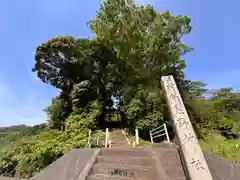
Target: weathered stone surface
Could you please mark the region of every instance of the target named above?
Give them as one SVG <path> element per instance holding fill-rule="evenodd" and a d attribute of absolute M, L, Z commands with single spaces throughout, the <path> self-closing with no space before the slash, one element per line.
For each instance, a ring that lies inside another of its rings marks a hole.
<path fill-rule="evenodd" d="M 123 133 L 122 134 L 122 130 L 118 129 L 114 129 L 116 130 L 110 131 L 110 137 L 109 137 L 111 141 L 112 145 L 112 147 L 121 147 L 119 148 L 128 147 L 132 147 L 132 146 L 130 143 L 129 145 Z"/>
<path fill-rule="evenodd" d="M 54 163 L 47 167 L 38 174 L 31 178 L 30 180 L 78 180 L 80 175 L 84 170 L 87 164 L 88 164 L 96 149 L 75 149 L 77 150 L 73 150 L 56 161 Z"/>
<path fill-rule="evenodd" d="M 152 155 L 151 149 L 135 148 L 111 148 L 109 149 L 101 149 L 100 156 L 98 157 L 98 161 L 93 167 L 92 173 L 88 176 L 87 180 L 109 180 L 113 179 L 120 180 L 131 180 L 135 179 L 148 180 L 164 180 L 162 179 L 157 179 L 158 175 L 156 170 L 156 166 L 155 159 Z"/>
<path fill-rule="evenodd" d="M 223 159 L 222 157 L 216 154 L 211 152 L 203 151 L 204 155 L 210 171 L 212 175 L 213 180 L 239 180 L 240 178 L 240 163 L 235 162 Z M 169 180 L 176 179 L 180 180 L 184 180 L 186 179 L 178 151 L 177 146 L 176 147 L 175 151 L 171 146 L 170 150 L 169 148 L 153 148 L 153 152 L 154 150 L 160 165 L 157 166 L 163 170 L 162 172 L 166 174 L 166 179 Z"/>
<path fill-rule="evenodd" d="M 212 180 L 212 177 L 199 144 L 188 115 L 184 105 L 180 94 L 178 90 L 175 82 L 172 76 L 163 76 L 161 80 L 162 85 L 164 89 L 167 102 L 169 108 L 173 123 L 174 130 L 178 140 L 181 152 L 181 156 L 184 161 L 184 165 L 190 180 Z"/>
<path fill-rule="evenodd" d="M 177 149 L 179 146 L 174 143 L 155 143 L 150 146 L 153 148 L 160 148 L 173 149 Z"/>
<path fill-rule="evenodd" d="M 131 178 L 123 177 L 115 176 L 101 175 L 92 175 L 88 177 L 87 180 L 137 180 L 135 178 Z"/>
<path fill-rule="evenodd" d="M 155 153 L 157 164 L 157 168 L 161 168 L 162 170 L 163 171 L 158 174 L 162 174 L 164 173 L 165 178 L 168 179 L 175 179 L 184 180 L 186 179 L 185 172 L 184 174 L 182 163 L 180 158 L 178 149 L 173 147 L 171 148 L 153 148 L 153 150 Z"/>
<path fill-rule="evenodd" d="M 119 155 L 118 156 L 114 156 L 114 158 L 111 156 L 100 156 L 98 157 L 98 161 L 99 163 L 110 164 L 116 164 L 127 165 L 131 165 L 148 166 L 153 166 L 153 161 L 147 157 L 131 157 L 133 156 L 128 157 Z"/>
<path fill-rule="evenodd" d="M 117 155 L 125 156 L 140 157 L 144 157 L 148 156 L 150 152 L 147 150 L 135 148 L 123 148 L 125 149 L 119 148 L 108 148 L 104 149 L 101 149 L 101 155 L 110 156 L 119 156 Z"/>
<path fill-rule="evenodd" d="M 212 174 L 213 179 L 216 180 L 240 180 L 240 163 L 238 163 L 226 160 L 219 156 L 214 153 L 203 151 L 204 153 L 204 155 L 210 170 Z"/>
<path fill-rule="evenodd" d="M 0 180 L 24 180 L 26 179 L 22 179 L 10 177 L 6 177 L 0 176 Z"/>
<path fill-rule="evenodd" d="M 156 176 L 156 172 L 153 168 L 149 168 L 137 166 L 133 166 L 119 165 L 116 166 L 103 164 L 95 164 L 93 169 L 93 173 L 96 174 L 103 174 L 109 176 L 114 176 L 130 178 L 138 178 L 142 180 L 155 180 Z"/>

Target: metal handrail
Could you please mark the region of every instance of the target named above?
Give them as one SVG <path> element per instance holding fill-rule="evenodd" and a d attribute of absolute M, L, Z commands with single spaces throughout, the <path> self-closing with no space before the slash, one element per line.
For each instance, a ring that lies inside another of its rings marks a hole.
<path fill-rule="evenodd" d="M 152 135 L 159 133 L 163 131 L 165 131 L 165 129 L 161 129 L 161 130 L 153 132 L 154 131 L 150 131 L 152 132 Z"/>
<path fill-rule="evenodd" d="M 99 143 L 102 142 L 103 139 L 103 142 L 105 137 L 103 137 L 97 136 L 95 140 L 96 140 L 96 145 L 97 147 L 101 147 L 104 146 L 104 142 L 103 144 Z"/>
<path fill-rule="evenodd" d="M 164 126 L 165 125 L 162 125 L 156 128 L 151 130 L 152 132 L 157 130 Z"/>
<path fill-rule="evenodd" d="M 128 144 L 132 144 L 131 143 L 128 137 L 127 138 L 127 134 L 122 128 L 122 133 L 124 136 Z"/>
<path fill-rule="evenodd" d="M 162 134 L 160 134 L 153 137 L 152 138 L 160 137 L 166 134 L 164 133 Z"/>
<path fill-rule="evenodd" d="M 151 143 L 153 144 L 154 143 L 154 139 L 158 137 L 160 137 L 166 135 L 166 136 L 168 143 L 170 143 L 170 139 L 168 133 L 166 125 L 166 123 L 162 124 L 164 125 L 159 126 L 159 127 L 154 129 L 149 132 L 150 134 Z M 159 128 L 163 127 L 163 129 L 159 130 L 157 129 L 161 129 Z M 160 134 L 158 134 L 162 132 L 165 131 L 164 133 Z M 157 130 L 159 131 L 156 131 Z"/>
<path fill-rule="evenodd" d="M 99 145 L 102 147 L 102 145 L 106 147 L 106 148 L 110 148 L 111 146 L 111 140 L 109 138 L 109 132 L 108 128 L 106 128 L 105 137 L 98 137 L 100 136 L 95 137 L 95 139 L 92 135 L 92 130 L 89 130 L 88 135 L 88 140 L 85 146 L 85 148 L 91 148 L 92 146 L 93 144 L 94 146 L 93 139 L 94 138 L 94 143 L 96 139 L 96 144 L 98 148 Z M 104 144 L 102 144 L 100 145 L 100 142 L 102 140 L 104 140 Z"/>

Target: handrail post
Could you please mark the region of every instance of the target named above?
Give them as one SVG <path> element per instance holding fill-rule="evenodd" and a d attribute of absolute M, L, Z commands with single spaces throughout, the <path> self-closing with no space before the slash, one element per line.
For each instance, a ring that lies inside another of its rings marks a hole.
<path fill-rule="evenodd" d="M 99 137 L 97 135 L 97 143 L 96 141 L 97 144 L 97 148 L 99 145 Z"/>
<path fill-rule="evenodd" d="M 105 137 L 105 148 L 107 148 L 108 144 L 109 137 L 107 136 L 109 136 L 108 132 L 108 128 L 106 128 Z"/>
<path fill-rule="evenodd" d="M 137 128 L 135 129 L 136 143 L 138 146 L 139 144 L 139 132 Z"/>
<path fill-rule="evenodd" d="M 152 133 L 150 130 L 150 136 L 151 142 L 153 145 L 153 140 Z"/>
<path fill-rule="evenodd" d="M 111 140 L 109 140 L 109 148 L 113 147 L 112 146 Z"/>
<path fill-rule="evenodd" d="M 170 138 L 169 137 L 167 128 L 165 123 L 164 122 L 164 126 L 166 137 L 169 144 L 170 142 Z"/>
<path fill-rule="evenodd" d="M 134 140 L 133 143 L 133 147 L 136 147 L 136 144 Z"/>
<path fill-rule="evenodd" d="M 91 129 L 89 130 L 88 141 L 88 148 L 92 147 L 91 146 L 90 142 L 91 140 Z"/>

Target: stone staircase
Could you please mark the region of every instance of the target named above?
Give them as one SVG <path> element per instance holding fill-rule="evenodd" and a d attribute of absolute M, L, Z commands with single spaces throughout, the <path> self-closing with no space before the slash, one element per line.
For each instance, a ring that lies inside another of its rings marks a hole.
<path fill-rule="evenodd" d="M 146 180 L 186 180 L 181 164 L 178 154 L 177 146 L 172 146 L 161 144 L 151 148 L 133 148 L 131 144 L 128 144 L 126 139 L 121 130 L 117 129 L 112 130 L 114 131 L 110 131 L 109 139 L 111 140 L 112 144 L 112 148 L 101 148 L 99 154 L 87 178 L 87 180 Z M 177 165 L 178 168 L 172 168 L 171 165 Z M 166 154 L 167 157 L 172 156 L 172 158 L 165 158 Z"/>
<path fill-rule="evenodd" d="M 110 135 L 109 139 L 111 140 L 112 146 L 112 147 L 117 148 L 132 147 L 132 146 L 130 143 L 129 145 L 124 135 L 123 134 L 121 129 L 112 129 L 114 130 L 110 131 Z"/>
<path fill-rule="evenodd" d="M 93 166 L 90 174 L 87 178 L 87 180 L 133 180 L 137 179 L 142 180 L 156 180 L 157 178 L 156 164 L 154 159 L 152 157 L 152 153 L 147 149 L 136 148 L 132 148 L 132 145 L 128 143 L 125 137 L 120 129 L 115 129 L 112 131 L 110 131 L 110 135 L 109 140 L 110 138 L 112 144 L 112 148 L 105 148 L 101 149 L 97 159 Z"/>
<path fill-rule="evenodd" d="M 120 147 L 112 148 L 107 148 L 97 149 L 91 148 L 75 149 L 65 155 L 47 167 L 30 179 L 31 180 L 138 180 L 187 180 L 179 153 L 178 146 L 174 144 L 169 144 L 162 143 L 158 144 L 154 144 L 151 148 L 118 148 Z M 240 180 L 240 164 L 227 161 L 218 156 L 213 153 L 203 151 L 214 180 Z M 17 180 L 14 178 L 0 177 L 0 180 Z"/>
<path fill-rule="evenodd" d="M 68 153 L 34 176 L 29 180 L 49 180 L 47 179 L 56 180 L 187 180 L 186 175 L 179 151 L 179 146 L 173 143 L 164 143 L 153 144 L 151 147 L 147 148 L 132 147 L 132 145 L 128 144 L 126 138 L 120 129 L 115 129 L 110 132 L 109 138 L 112 142 L 112 148 L 91 148 L 75 149 Z M 213 154 L 204 152 L 205 157 L 209 166 L 209 168 L 214 180 L 239 180 L 240 176 L 240 168 L 239 164 L 226 161 Z M 0 180 L 9 180 L 6 177 L 0 177 Z M 14 178 L 8 178 L 10 180 L 14 180 Z"/>
<path fill-rule="evenodd" d="M 152 154 L 150 151 L 138 148 L 126 148 L 122 149 L 116 148 L 111 148 L 107 149 L 101 149 L 100 153 L 95 164 L 93 166 L 92 171 L 86 180 L 133 180 L 137 179 L 142 180 L 156 180 L 157 178 L 156 164 L 154 159 L 152 158 Z"/>

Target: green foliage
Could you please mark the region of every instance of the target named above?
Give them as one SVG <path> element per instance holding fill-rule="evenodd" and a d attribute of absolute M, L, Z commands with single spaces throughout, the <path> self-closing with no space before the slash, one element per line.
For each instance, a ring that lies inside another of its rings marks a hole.
<path fill-rule="evenodd" d="M 161 102 L 160 96 L 156 93 L 141 90 L 136 93 L 136 94 L 129 103 L 125 106 L 126 112 L 126 117 L 128 120 L 129 126 L 132 131 L 137 127 L 144 135 L 148 134 L 150 130 L 162 124 L 163 122 L 163 111 L 164 105 L 162 100 Z"/>
<path fill-rule="evenodd" d="M 114 114 L 112 115 L 111 116 L 111 121 L 116 122 L 121 121 L 119 115 L 120 114 Z"/>
<path fill-rule="evenodd" d="M 238 103 L 239 93 L 228 89 L 227 93 L 232 95 L 230 96 L 225 95 L 221 90 L 213 91 L 209 93 L 209 98 L 204 97 L 200 99 L 195 99 L 191 96 L 185 97 L 185 103 L 186 105 L 193 124 L 195 125 L 196 129 L 199 133 L 199 137 L 201 138 L 201 131 L 204 129 L 213 130 L 219 133 L 223 136 L 229 139 L 236 138 L 237 132 L 239 132 L 239 120 L 237 115 L 239 111 L 238 110 L 240 103 Z M 231 108 L 228 109 L 229 105 Z M 234 109 L 233 107 L 234 104 Z"/>
<path fill-rule="evenodd" d="M 126 6 L 124 0 L 120 0 L 114 1 L 109 0 L 104 1 L 95 19 L 89 22 L 90 29 L 97 35 L 97 40 L 106 46 L 112 47 L 115 52 L 118 59 L 118 63 L 121 73 L 119 76 L 122 80 L 122 86 L 130 85 L 131 86 L 144 83 L 157 84 L 158 86 L 161 75 L 172 74 L 179 77 L 176 79 L 181 79 L 183 75 L 182 71 L 186 66 L 184 61 L 180 59 L 180 56 L 190 51 L 191 49 L 179 41 L 183 35 L 189 33 L 191 29 L 190 22 L 190 18 L 183 16 L 172 16 L 168 11 L 161 13 L 156 12 L 152 6 L 148 5 L 139 7 L 131 3 L 131 6 Z M 148 81 L 150 77 L 152 81 Z"/>
<path fill-rule="evenodd" d="M 63 115 L 62 113 L 64 112 L 63 103 L 59 96 L 57 97 L 55 97 L 52 101 L 51 105 L 45 108 L 44 111 L 47 114 L 48 118 L 48 125 L 52 128 L 57 129 L 61 129 L 62 125 L 64 121 Z"/>
<path fill-rule="evenodd" d="M 77 110 L 72 113 L 66 120 L 66 131 L 72 131 L 72 129 L 75 133 L 78 130 L 82 131 L 82 130 L 86 131 L 89 129 L 96 129 L 96 119 L 99 115 L 100 111 L 98 103 L 95 101 L 90 103 L 83 109 Z"/>
<path fill-rule="evenodd" d="M 88 103 L 88 106 L 80 111 L 76 112 L 74 111 L 66 120 L 67 127 L 65 131 L 53 130 L 49 130 L 43 131 L 38 135 L 33 136 L 28 139 L 24 138 L 20 140 L 16 143 L 6 149 L 5 148 L 5 152 L 0 161 L 0 174 L 8 176 L 13 176 L 29 178 L 60 157 L 64 154 L 75 148 L 82 148 L 86 145 L 88 137 L 88 133 L 89 129 L 93 129 L 93 139 L 96 139 L 97 137 L 102 138 L 104 134 L 100 131 L 95 131 L 95 126 L 96 118 L 99 112 L 98 104 L 96 102 Z M 96 146 L 96 141 L 92 141 L 93 146 Z"/>
<path fill-rule="evenodd" d="M 237 135 L 238 134 L 240 134 L 240 122 L 234 122 L 232 130 L 233 133 Z"/>
<path fill-rule="evenodd" d="M 200 143 L 202 147 L 203 148 L 211 152 L 214 152 L 219 155 L 227 159 L 240 162 L 240 153 L 239 155 L 240 149 L 240 140 L 228 140 L 219 134 L 213 133 L 212 135 L 208 134 L 208 138 L 204 140 L 201 140 Z"/>
<path fill-rule="evenodd" d="M 41 125 L 29 126 L 24 125 L 5 127 L 0 127 L 0 159 L 4 154 L 5 150 L 12 144 L 13 144 L 23 137 L 26 137 L 39 134 L 42 131 L 46 128 L 46 124 L 39 124 Z"/>
<path fill-rule="evenodd" d="M 88 40 L 83 39 L 82 41 L 76 41 L 73 37 L 68 36 L 64 37 L 57 37 L 52 39 L 38 47 L 37 48 L 35 57 L 36 63 L 33 69 L 34 72 L 37 72 L 38 77 L 44 82 L 52 85 L 65 91 L 69 91 L 72 85 L 72 84 L 76 77 L 75 73 L 79 74 L 80 73 L 78 68 L 81 66 L 83 58 L 86 56 L 86 53 L 83 53 L 83 51 L 79 52 L 79 50 L 85 50 L 80 47 L 87 46 Z"/>
<path fill-rule="evenodd" d="M 76 147 L 83 147 L 86 143 L 86 139 L 87 135 L 83 133 L 66 134 L 56 130 L 52 130 L 47 132 L 44 132 L 37 136 L 33 136 L 30 140 L 23 140 L 19 142 L 12 147 L 10 147 L 6 150 L 7 152 L 1 160 L 0 165 L 0 173 L 7 176 L 13 176 L 29 178 L 30 177 L 57 159 L 65 153 Z"/>
<path fill-rule="evenodd" d="M 40 125 L 30 126 L 22 125 L 6 127 L 0 127 L 0 134 L 4 134 L 9 135 L 7 134 L 14 133 L 19 135 L 17 136 L 26 136 L 39 134 L 39 132 L 41 132 L 45 127 L 46 129 L 46 124 L 38 124 Z"/>

